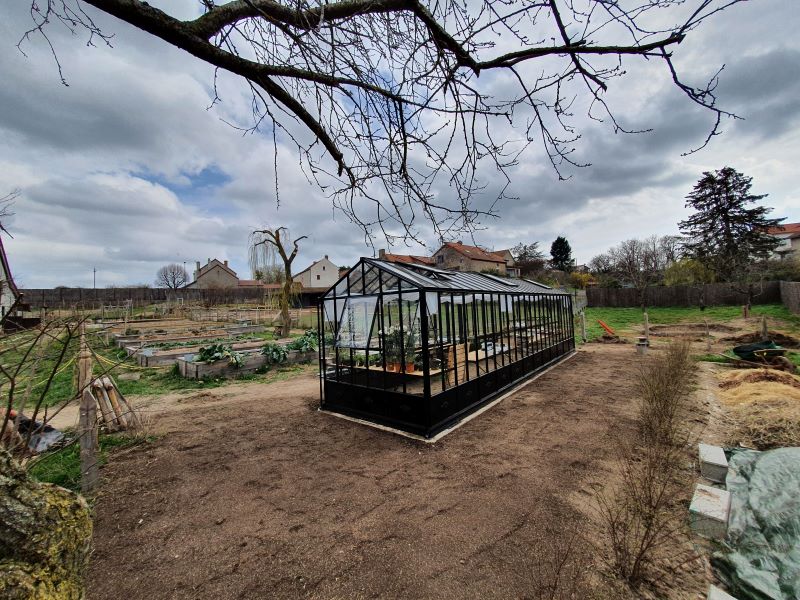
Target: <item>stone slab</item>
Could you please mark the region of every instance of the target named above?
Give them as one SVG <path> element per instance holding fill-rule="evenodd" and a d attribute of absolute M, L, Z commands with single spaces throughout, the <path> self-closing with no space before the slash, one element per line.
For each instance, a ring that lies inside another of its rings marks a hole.
<path fill-rule="evenodd" d="M 694 533 L 713 539 L 721 540 L 726 537 L 728 520 L 730 509 L 730 495 L 728 491 L 704 485 L 698 483 L 689 508 L 690 516 L 690 524 Z"/>
<path fill-rule="evenodd" d="M 712 481 L 720 483 L 724 483 L 727 475 L 728 463 L 722 448 L 718 446 L 700 443 L 699 446 L 699 452 L 700 468 L 702 476 Z"/>

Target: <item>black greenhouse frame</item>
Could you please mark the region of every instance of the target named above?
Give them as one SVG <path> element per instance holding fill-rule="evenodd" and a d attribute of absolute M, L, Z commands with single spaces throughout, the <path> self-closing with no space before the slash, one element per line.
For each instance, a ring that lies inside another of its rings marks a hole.
<path fill-rule="evenodd" d="M 572 297 L 526 279 L 509 279 L 489 274 L 443 270 L 416 264 L 399 264 L 364 257 L 324 295 L 318 307 L 321 408 L 429 438 L 459 421 L 520 381 L 571 354 L 575 350 Z"/>

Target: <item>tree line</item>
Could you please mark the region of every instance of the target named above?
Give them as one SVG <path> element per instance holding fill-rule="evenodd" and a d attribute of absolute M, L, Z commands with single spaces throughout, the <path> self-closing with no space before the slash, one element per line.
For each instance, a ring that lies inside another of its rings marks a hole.
<path fill-rule="evenodd" d="M 602 287 L 630 287 L 639 290 L 644 305 L 648 288 L 660 285 L 689 285 L 722 282 L 731 283 L 744 292 L 751 293 L 755 284 L 767 280 L 800 280 L 800 261 L 797 257 L 777 258 L 775 252 L 782 242 L 772 232 L 779 230 L 784 219 L 769 217 L 773 209 L 759 204 L 768 195 L 751 193 L 752 179 L 731 167 L 725 167 L 719 170 L 704 172 L 685 200 L 685 206 L 693 210 L 689 217 L 676 224 L 680 234 L 627 239 L 595 256 L 584 266 L 575 266 L 569 243 L 564 237 L 557 238 L 551 247 L 551 257 L 548 261 L 536 243 L 516 245 L 511 251 L 523 276 L 583 288 L 590 284 Z"/>

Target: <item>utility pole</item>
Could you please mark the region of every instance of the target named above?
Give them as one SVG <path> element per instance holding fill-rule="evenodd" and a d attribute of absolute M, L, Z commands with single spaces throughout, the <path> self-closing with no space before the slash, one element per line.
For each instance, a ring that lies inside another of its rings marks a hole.
<path fill-rule="evenodd" d="M 93 289 L 96 289 L 96 268 L 93 268 Z"/>

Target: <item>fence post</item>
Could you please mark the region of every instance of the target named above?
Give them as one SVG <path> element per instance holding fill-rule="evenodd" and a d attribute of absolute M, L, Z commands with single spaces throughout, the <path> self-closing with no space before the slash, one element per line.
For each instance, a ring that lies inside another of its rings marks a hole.
<path fill-rule="evenodd" d="M 581 335 L 583 343 L 586 343 L 587 341 L 586 322 L 585 311 L 582 310 L 580 313 Z"/>
<path fill-rule="evenodd" d="M 81 326 L 79 360 L 78 365 L 78 382 L 80 397 L 79 430 L 81 478 L 81 490 L 83 494 L 91 493 L 95 488 L 98 478 L 97 450 L 98 442 L 96 403 L 90 389 L 90 384 L 92 376 L 92 363 L 91 354 L 86 343 L 85 334 L 85 326 L 82 322 Z"/>

